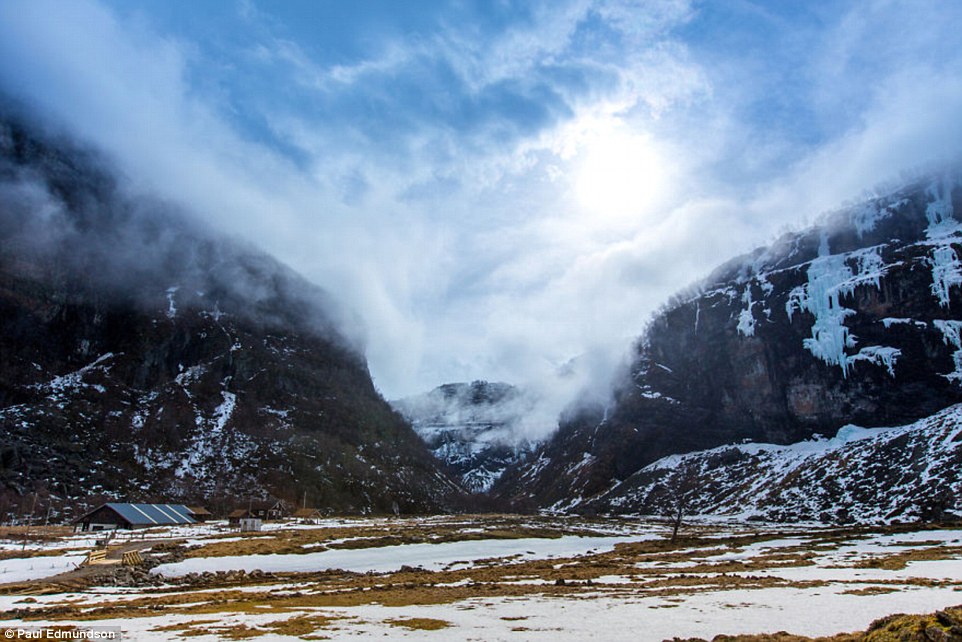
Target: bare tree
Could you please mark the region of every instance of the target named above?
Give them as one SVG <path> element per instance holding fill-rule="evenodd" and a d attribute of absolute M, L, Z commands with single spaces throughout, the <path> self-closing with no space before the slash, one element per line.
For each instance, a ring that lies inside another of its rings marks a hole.
<path fill-rule="evenodd" d="M 698 466 L 681 461 L 676 469 L 669 472 L 664 483 L 658 485 L 657 490 L 661 497 L 660 503 L 664 515 L 669 518 L 672 529 L 671 542 L 674 543 L 677 539 L 686 517 L 690 513 L 689 509 L 700 488 L 700 478 Z"/>

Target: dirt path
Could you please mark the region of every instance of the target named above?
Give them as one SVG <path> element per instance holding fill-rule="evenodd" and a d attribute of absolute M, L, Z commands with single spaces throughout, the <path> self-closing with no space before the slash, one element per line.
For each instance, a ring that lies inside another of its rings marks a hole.
<path fill-rule="evenodd" d="M 84 564 L 72 570 L 48 577 L 25 581 L 8 583 L 0 583 L 0 595 L 42 595 L 82 590 L 88 587 L 92 577 L 101 575 L 107 569 L 120 565 L 124 554 L 130 552 L 147 550 L 164 541 L 156 540 L 143 540 L 115 545 L 108 545 L 106 560 L 91 564 Z"/>

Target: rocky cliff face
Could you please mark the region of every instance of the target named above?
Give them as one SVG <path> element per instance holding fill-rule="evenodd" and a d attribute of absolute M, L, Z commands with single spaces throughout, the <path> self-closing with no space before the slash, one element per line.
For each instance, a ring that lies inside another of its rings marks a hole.
<path fill-rule="evenodd" d="M 442 461 L 470 493 L 486 493 L 508 467 L 524 460 L 534 446 L 519 435 L 519 426 L 525 415 L 531 411 L 534 402 L 517 388 L 508 384 L 476 381 L 471 383 L 455 383 L 443 385 L 425 394 L 394 401 L 392 405 L 407 418 L 438 460 Z"/>
<path fill-rule="evenodd" d="M 17 124 L 5 121 L 0 127 L 0 479 L 6 502 L 36 491 L 55 511 L 75 498 L 101 495 L 119 498 L 206 502 L 216 509 L 249 497 L 274 497 L 339 511 L 434 511 L 451 507 L 461 493 L 406 423 L 375 391 L 357 342 L 339 329 L 350 324 L 322 292 L 267 256 L 199 228 L 164 205 L 128 198 L 94 155 L 59 141 L 42 140 Z"/>
<path fill-rule="evenodd" d="M 898 425 L 926 417 L 962 399 L 962 295 L 962 266 L 958 254 L 962 236 L 962 189 L 956 173 L 925 180 L 832 215 L 823 224 L 802 233 L 788 234 L 773 245 L 723 265 L 691 294 L 678 297 L 655 316 L 636 347 L 630 377 L 620 385 L 612 408 L 583 411 L 565 420 L 559 433 L 528 462 L 506 473 L 494 490 L 499 496 L 544 507 L 573 508 L 598 497 L 645 466 L 667 455 L 696 451 L 747 440 L 778 444 L 798 442 L 819 434 L 830 436 L 847 423 L 869 426 Z"/>

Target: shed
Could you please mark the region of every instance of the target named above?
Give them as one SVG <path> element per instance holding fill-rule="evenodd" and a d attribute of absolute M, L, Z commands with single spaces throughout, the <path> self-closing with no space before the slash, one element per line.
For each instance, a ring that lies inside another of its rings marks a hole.
<path fill-rule="evenodd" d="M 205 522 L 213 518 L 213 514 L 205 508 L 200 506 L 188 506 L 187 508 L 196 522 Z"/>
<path fill-rule="evenodd" d="M 183 505 L 161 504 L 106 503 L 76 519 L 73 523 L 79 531 L 99 531 L 104 530 L 145 528 L 157 526 L 192 524 L 196 522 L 189 509 Z"/>
<path fill-rule="evenodd" d="M 292 516 L 303 523 L 316 524 L 321 520 L 323 516 L 320 510 L 315 508 L 301 508 L 294 512 Z"/>

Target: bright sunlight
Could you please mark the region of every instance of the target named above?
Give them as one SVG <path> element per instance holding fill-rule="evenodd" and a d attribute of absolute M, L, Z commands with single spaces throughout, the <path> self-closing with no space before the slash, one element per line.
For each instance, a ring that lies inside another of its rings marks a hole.
<path fill-rule="evenodd" d="M 592 216 L 609 223 L 628 223 L 643 215 L 661 193 L 665 178 L 664 164 L 651 141 L 647 136 L 615 132 L 606 132 L 587 144 L 576 180 L 576 192 L 579 203 Z"/>

